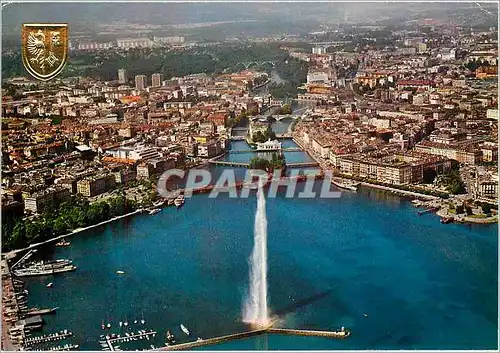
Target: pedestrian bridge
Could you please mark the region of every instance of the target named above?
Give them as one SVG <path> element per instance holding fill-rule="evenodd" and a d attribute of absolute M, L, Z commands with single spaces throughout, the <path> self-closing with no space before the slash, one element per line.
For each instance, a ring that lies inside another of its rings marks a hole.
<path fill-rule="evenodd" d="M 304 151 L 300 148 L 298 147 L 291 147 L 289 148 L 283 148 L 279 150 L 278 149 L 274 150 L 262 150 L 256 149 L 236 150 L 231 150 L 227 152 L 230 154 L 239 154 L 243 153 L 260 152 L 274 152 L 278 151 L 285 152 L 295 152 Z"/>
<path fill-rule="evenodd" d="M 226 161 L 214 160 L 210 160 L 209 163 L 215 165 L 231 167 L 236 167 L 247 168 L 249 167 L 249 163 L 236 162 Z M 289 168 L 296 168 L 313 167 L 317 167 L 319 166 L 318 162 L 312 161 L 310 162 L 309 162 L 286 163 L 286 167 Z"/>

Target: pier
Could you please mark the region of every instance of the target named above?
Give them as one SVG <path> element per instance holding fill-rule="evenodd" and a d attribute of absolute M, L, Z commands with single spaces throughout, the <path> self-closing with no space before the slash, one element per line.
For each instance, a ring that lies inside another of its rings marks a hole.
<path fill-rule="evenodd" d="M 58 308 L 59 307 L 54 307 L 56 308 L 40 309 L 34 308 L 26 312 L 26 316 L 32 316 L 50 314 L 55 314 L 55 313 Z"/>
<path fill-rule="evenodd" d="M 343 330 L 333 331 L 328 331 L 308 330 L 292 329 L 268 328 L 267 333 L 281 334 L 288 335 L 310 336 L 321 337 L 326 337 L 342 339 L 350 336 L 350 331 Z"/>
<path fill-rule="evenodd" d="M 309 336 L 322 337 L 338 339 L 343 339 L 350 336 L 350 331 L 346 330 L 328 331 L 304 330 L 294 329 L 264 328 L 262 329 L 252 330 L 239 333 L 221 336 L 207 339 L 203 339 L 192 342 L 163 347 L 158 350 L 170 351 L 175 350 L 190 350 L 193 348 L 205 346 L 222 343 L 230 341 L 248 338 L 264 334 L 273 334 L 292 335 Z"/>
<path fill-rule="evenodd" d="M 144 340 L 148 340 L 152 337 L 156 336 L 157 332 L 153 330 L 140 330 L 136 333 L 132 332 L 128 334 L 123 334 L 123 336 L 120 334 L 114 334 L 108 335 L 100 341 L 102 347 L 107 347 L 111 351 L 115 351 L 116 349 L 114 345 L 116 343 L 122 343 L 131 341 Z"/>
<path fill-rule="evenodd" d="M 39 336 L 30 337 L 25 339 L 25 344 L 26 346 L 30 346 L 35 344 L 39 344 L 48 342 L 62 340 L 67 338 L 73 336 L 73 333 L 66 330 L 56 333 Z"/>

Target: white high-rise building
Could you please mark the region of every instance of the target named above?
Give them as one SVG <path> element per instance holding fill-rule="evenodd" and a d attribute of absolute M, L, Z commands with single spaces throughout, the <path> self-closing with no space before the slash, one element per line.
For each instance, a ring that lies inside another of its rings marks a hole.
<path fill-rule="evenodd" d="M 321 55 L 326 54 L 326 47 L 321 46 L 317 46 L 312 48 L 312 54 L 319 54 Z"/>
<path fill-rule="evenodd" d="M 156 74 L 152 74 L 152 87 L 160 87 L 161 85 L 162 79 L 162 75 L 159 73 L 154 73 Z"/>
<path fill-rule="evenodd" d="M 119 69 L 118 72 L 118 80 L 120 84 L 124 84 L 127 83 L 127 73 L 125 69 Z"/>
<path fill-rule="evenodd" d="M 146 85 L 146 76 L 144 75 L 136 75 L 135 78 L 135 88 L 139 90 L 144 90 Z"/>

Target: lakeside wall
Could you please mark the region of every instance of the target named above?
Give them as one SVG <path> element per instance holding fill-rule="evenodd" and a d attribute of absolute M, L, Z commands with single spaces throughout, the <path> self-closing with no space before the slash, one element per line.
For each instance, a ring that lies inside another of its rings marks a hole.
<path fill-rule="evenodd" d="M 139 213 L 143 213 L 144 209 L 138 209 L 138 210 L 119 216 L 114 217 L 108 220 L 89 226 L 81 228 L 78 228 L 69 233 L 55 237 L 39 243 L 32 244 L 27 247 L 20 249 L 13 250 L 5 254 L 7 257 L 11 257 L 22 251 L 31 250 L 35 248 L 55 241 L 72 236 L 73 235 L 83 232 L 87 230 L 101 226 L 119 219 L 125 218 Z"/>

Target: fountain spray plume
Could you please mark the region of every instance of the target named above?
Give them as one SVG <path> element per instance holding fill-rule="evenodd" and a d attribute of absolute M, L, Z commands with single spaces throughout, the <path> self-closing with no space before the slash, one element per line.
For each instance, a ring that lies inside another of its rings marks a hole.
<path fill-rule="evenodd" d="M 260 184 L 257 194 L 257 208 L 254 225 L 254 247 L 249 262 L 250 267 L 249 276 L 249 291 L 244 304 L 243 317 L 243 321 L 257 327 L 268 327 L 270 323 L 267 302 L 267 223 L 265 204 L 265 198 L 262 184 Z"/>

